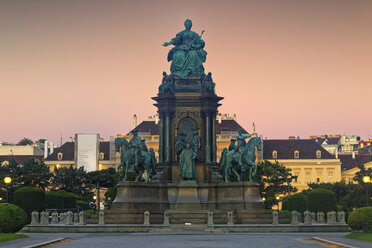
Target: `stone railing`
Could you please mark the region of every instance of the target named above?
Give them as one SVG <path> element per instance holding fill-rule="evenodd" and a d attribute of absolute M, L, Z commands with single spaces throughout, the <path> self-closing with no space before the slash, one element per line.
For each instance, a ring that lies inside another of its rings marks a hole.
<path fill-rule="evenodd" d="M 323 212 L 314 213 L 306 210 L 303 215 L 302 219 L 302 214 L 296 211 L 292 211 L 291 214 L 291 220 L 290 224 L 293 225 L 301 225 L 299 224 L 308 225 L 318 224 L 339 225 L 346 225 L 345 218 L 345 212 L 341 211 L 336 213 L 335 211 L 327 212 L 327 216 L 326 220 Z M 273 225 L 278 225 L 279 221 L 278 220 L 278 213 L 277 211 L 273 211 Z"/>

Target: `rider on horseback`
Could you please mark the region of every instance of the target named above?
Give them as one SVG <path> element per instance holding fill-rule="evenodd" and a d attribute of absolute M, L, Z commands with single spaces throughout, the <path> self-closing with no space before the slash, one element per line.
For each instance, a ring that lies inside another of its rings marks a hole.
<path fill-rule="evenodd" d="M 249 135 L 243 136 L 244 129 L 239 129 L 238 132 L 237 141 L 237 145 L 235 149 L 236 152 L 239 152 L 239 165 L 241 166 L 245 165 L 243 163 L 243 153 L 247 143 L 246 143 L 245 139 L 249 138 L 253 135 L 247 134 Z"/>
<path fill-rule="evenodd" d="M 129 143 L 134 151 L 135 162 L 134 166 L 138 166 L 139 156 L 140 151 L 141 153 L 141 147 L 142 143 L 141 139 L 138 135 L 138 129 L 137 131 L 136 129 L 131 132 L 133 135 L 133 136 L 129 142 Z"/>

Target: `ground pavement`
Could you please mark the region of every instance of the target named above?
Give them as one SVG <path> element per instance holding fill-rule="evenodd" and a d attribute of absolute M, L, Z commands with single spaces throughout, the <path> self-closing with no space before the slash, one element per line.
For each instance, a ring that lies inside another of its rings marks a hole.
<path fill-rule="evenodd" d="M 7 248 L 14 248 L 23 247 L 59 238 L 65 238 L 69 240 L 68 242 L 59 243 L 52 247 L 65 248 L 73 247 L 86 248 L 98 247 L 102 248 L 107 247 L 111 248 L 116 247 L 133 247 L 144 248 L 159 247 L 163 248 L 174 247 L 208 248 L 243 247 L 252 247 L 257 248 L 276 247 L 280 248 L 293 247 L 299 248 L 322 247 L 318 244 L 308 241 L 313 237 L 318 237 L 333 241 L 339 242 L 357 247 L 366 248 L 372 248 L 371 243 L 343 238 L 346 233 L 223 233 L 219 234 L 201 233 L 91 233 L 87 234 L 81 233 L 25 233 L 31 237 L 4 243 L 0 243 L 0 247 Z"/>

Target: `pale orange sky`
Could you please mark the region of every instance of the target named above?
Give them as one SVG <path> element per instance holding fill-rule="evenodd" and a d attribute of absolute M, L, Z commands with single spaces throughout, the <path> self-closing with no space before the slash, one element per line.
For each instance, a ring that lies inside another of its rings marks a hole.
<path fill-rule="evenodd" d="M 205 68 L 206 72 L 212 72 L 217 94 L 224 97 L 221 113 L 237 114 L 239 123 L 250 132 L 252 122 L 256 122 L 256 130 L 266 138 L 287 138 L 290 134 L 304 138 L 314 134 L 356 134 L 365 139 L 372 136 L 371 98 L 372 90 L 372 1 L 313 0 L 309 1 L 246 1 L 128 1 L 62 0 L 58 1 L 0 0 L 0 78 L 1 112 L 0 141 L 16 142 L 25 136 L 34 139 L 45 138 L 58 143 L 61 132 L 65 140 L 79 132 L 98 132 L 106 139 L 119 133 L 127 133 L 132 127 L 132 116 L 136 113 L 140 122 L 156 112 L 151 97 L 156 95 L 163 71 L 169 72 L 170 65 L 166 59 L 169 49 L 161 46 L 163 42 L 168 41 L 184 28 L 183 23 L 186 18 L 192 19 L 194 31 L 199 33 L 204 30 L 205 49 L 208 53 Z"/>

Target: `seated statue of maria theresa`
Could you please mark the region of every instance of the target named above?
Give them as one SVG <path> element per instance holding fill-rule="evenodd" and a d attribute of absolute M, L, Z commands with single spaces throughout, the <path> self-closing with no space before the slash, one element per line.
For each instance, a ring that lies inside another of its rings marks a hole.
<path fill-rule="evenodd" d="M 191 20 L 187 19 L 184 24 L 186 29 L 178 33 L 175 38 L 168 42 L 163 43 L 163 46 L 175 45 L 169 52 L 168 55 L 168 61 L 172 61 L 170 70 L 172 75 L 176 76 L 182 79 L 187 79 L 189 75 L 204 75 L 204 69 L 203 64 L 206 60 L 207 52 L 203 50 L 205 43 L 201 38 L 202 32 L 201 36 L 191 30 L 192 24 Z"/>

